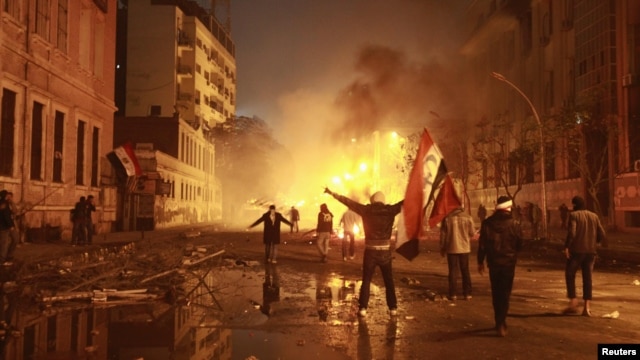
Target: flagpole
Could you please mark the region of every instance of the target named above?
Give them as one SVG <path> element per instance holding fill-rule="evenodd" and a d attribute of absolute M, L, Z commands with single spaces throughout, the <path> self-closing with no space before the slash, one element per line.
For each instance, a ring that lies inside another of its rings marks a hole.
<path fill-rule="evenodd" d="M 527 103 L 531 109 L 538 126 L 538 133 L 540 140 L 540 158 L 541 188 L 542 214 L 542 232 L 546 239 L 548 238 L 547 227 L 547 218 L 546 214 L 547 212 L 545 168 L 545 151 L 543 131 L 541 121 L 537 111 L 529 98 L 524 93 L 524 92 L 511 82 L 505 78 L 502 74 L 492 71 L 491 76 L 498 80 L 507 84 L 519 93 Z"/>

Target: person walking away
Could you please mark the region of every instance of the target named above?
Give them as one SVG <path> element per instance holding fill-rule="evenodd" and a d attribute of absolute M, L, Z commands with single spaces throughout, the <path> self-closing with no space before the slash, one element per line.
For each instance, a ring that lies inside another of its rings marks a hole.
<path fill-rule="evenodd" d="M 440 252 L 442 257 L 447 256 L 449 286 L 448 299 L 452 301 L 457 300 L 456 291 L 457 273 L 459 268 L 461 274 L 463 295 L 465 300 L 470 300 L 472 297 L 472 287 L 469 266 L 469 255 L 471 251 L 470 240 L 475 236 L 475 230 L 472 217 L 461 207 L 452 212 L 443 219 L 441 223 L 440 240 Z"/>
<path fill-rule="evenodd" d="M 293 233 L 295 228 L 295 233 L 299 232 L 299 227 L 300 215 L 298 209 L 297 209 L 293 206 L 292 205 L 290 212 L 290 221 L 293 225 L 291 227 L 291 233 Z"/>
<path fill-rule="evenodd" d="M 361 229 L 361 217 L 351 209 L 347 209 L 343 214 L 340 220 L 340 225 L 342 225 L 343 229 L 342 249 L 343 261 L 347 261 L 347 258 L 354 259 L 355 253 L 355 227 L 357 226 Z"/>
<path fill-rule="evenodd" d="M 79 200 L 75 205 L 72 211 L 72 221 L 73 223 L 72 238 L 71 242 L 72 246 L 79 245 L 85 245 L 87 238 L 86 230 L 87 214 L 87 209 L 86 198 L 82 195 Z"/>
<path fill-rule="evenodd" d="M 0 192 L 0 264 L 7 266 L 12 264 L 13 252 L 15 249 L 16 244 L 12 244 L 12 240 L 13 238 L 11 234 L 15 229 L 15 225 L 13 221 L 13 216 L 10 203 L 10 192 L 4 190 Z"/>
<path fill-rule="evenodd" d="M 392 265 L 391 236 L 396 215 L 400 213 L 403 201 L 390 205 L 385 203 L 385 195 L 379 191 L 374 193 L 370 198 L 370 204 L 364 205 L 344 196 L 333 193 L 329 188 L 325 188 L 325 192 L 361 216 L 365 235 L 365 248 L 363 260 L 363 268 L 362 283 L 359 296 L 359 316 L 366 317 L 370 294 L 370 286 L 376 267 L 380 268 L 384 282 L 387 305 L 391 316 L 397 316 L 397 301 L 393 276 Z"/>
<path fill-rule="evenodd" d="M 577 308 L 578 304 L 576 293 L 575 279 L 578 268 L 580 268 L 582 273 L 584 307 L 583 308 L 582 316 L 591 316 L 590 306 L 592 298 L 592 276 L 596 255 L 596 250 L 597 244 L 601 244 L 607 248 L 606 236 L 605 231 L 597 215 L 586 209 L 584 198 L 576 196 L 572 198 L 573 211 L 569 214 L 568 225 L 568 232 L 565 244 L 565 255 L 567 259 L 565 271 L 565 276 L 569 306 L 562 312 L 565 314 L 578 314 Z"/>
<path fill-rule="evenodd" d="M 478 208 L 477 215 L 480 221 L 481 222 L 485 220 L 487 213 L 486 207 L 482 204 L 480 204 Z"/>
<path fill-rule="evenodd" d="M 248 230 L 263 222 L 263 242 L 265 246 L 265 261 L 268 263 L 277 263 L 278 244 L 280 243 L 280 228 L 282 222 L 292 227 L 292 223 L 287 220 L 282 214 L 276 211 L 275 205 L 269 205 L 269 211 L 265 213 L 247 228 Z"/>
<path fill-rule="evenodd" d="M 92 238 L 95 233 L 95 224 L 93 219 L 94 215 L 93 215 L 96 211 L 95 200 L 93 195 L 88 195 L 86 202 L 86 224 L 87 244 L 90 245 L 92 244 Z"/>
<path fill-rule="evenodd" d="M 562 203 L 559 208 L 559 211 L 561 219 L 561 227 L 562 229 L 566 229 L 567 227 L 567 222 L 568 218 L 569 210 L 566 204 L 564 203 Z"/>
<path fill-rule="evenodd" d="M 522 230 L 519 222 L 513 219 L 511 212 L 512 202 L 511 198 L 507 196 L 499 196 L 494 213 L 482 222 L 481 227 L 477 255 L 478 271 L 482 276 L 484 272 L 484 262 L 486 258 L 489 271 L 495 324 L 498 335 L 504 337 L 507 333 L 506 319 L 509 308 L 509 304 L 515 273 L 515 268 L 517 261 L 517 254 L 522 246 Z"/>
<path fill-rule="evenodd" d="M 319 252 L 321 256 L 321 261 L 326 263 L 328 254 L 329 247 L 329 243 L 331 236 L 333 232 L 333 214 L 329 210 L 326 204 L 321 204 L 317 219 L 317 225 L 316 229 L 317 237 L 317 247 Z"/>

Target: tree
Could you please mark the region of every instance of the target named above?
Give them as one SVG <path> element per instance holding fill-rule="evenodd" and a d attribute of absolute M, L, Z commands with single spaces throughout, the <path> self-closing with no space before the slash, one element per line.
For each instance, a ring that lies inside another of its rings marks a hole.
<path fill-rule="evenodd" d="M 290 153 L 273 138 L 272 131 L 265 121 L 257 117 L 234 117 L 216 126 L 214 130 L 216 147 L 216 172 L 221 182 L 224 201 L 233 205 L 243 204 L 260 199 L 271 202 L 275 200 L 276 196 L 287 188 L 291 183 L 291 178 L 281 176 L 282 173 L 291 173 L 290 168 L 292 161 Z M 228 204 L 223 206 L 228 209 Z"/>
<path fill-rule="evenodd" d="M 533 118 L 526 118 L 520 122 L 508 113 L 498 115 L 493 122 L 484 117 L 477 125 L 478 129 L 475 139 L 472 143 L 474 160 L 485 167 L 482 172 L 486 172 L 488 181 L 492 182 L 496 189 L 496 194 L 501 189 L 515 201 L 518 193 L 522 190 L 523 185 L 534 181 L 534 160 L 539 151 L 539 139 L 537 125 Z M 489 169 L 495 170 L 490 174 Z"/>
<path fill-rule="evenodd" d="M 618 130 L 615 122 L 603 115 L 603 98 L 601 88 L 584 93 L 576 98 L 576 103 L 563 107 L 555 117 L 553 122 L 549 122 L 550 127 L 547 133 L 557 135 L 556 141 L 564 143 L 563 157 L 566 161 L 572 174 L 582 179 L 588 199 L 588 203 L 592 204 L 594 211 L 601 216 L 606 215 L 608 211 L 609 195 L 608 184 L 609 180 L 609 144 L 617 135 Z"/>

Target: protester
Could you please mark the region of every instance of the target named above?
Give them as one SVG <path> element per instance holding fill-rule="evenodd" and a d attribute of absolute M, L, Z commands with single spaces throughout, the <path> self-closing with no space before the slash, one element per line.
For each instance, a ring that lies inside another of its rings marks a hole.
<path fill-rule="evenodd" d="M 559 206 L 559 210 L 561 221 L 561 227 L 562 229 L 566 229 L 567 227 L 567 222 L 568 218 L 569 210 L 566 204 L 564 203 L 563 203 Z"/>
<path fill-rule="evenodd" d="M 291 227 L 291 233 L 293 233 L 295 228 L 295 233 L 299 232 L 299 225 L 300 217 L 299 210 L 292 206 L 290 212 L 290 221 L 293 225 Z"/>
<path fill-rule="evenodd" d="M 477 211 L 477 215 L 479 219 L 481 222 L 484 221 L 487 215 L 487 211 L 485 206 L 483 205 L 485 204 L 480 204 Z"/>
<path fill-rule="evenodd" d="M 400 213 L 403 201 L 391 205 L 385 204 L 385 195 L 379 191 L 373 194 L 370 199 L 371 204 L 365 205 L 361 204 L 344 196 L 333 193 L 329 188 L 325 188 L 325 193 L 330 194 L 337 200 L 361 216 L 365 235 L 365 250 L 363 260 L 363 275 L 359 298 L 359 309 L 358 316 L 366 317 L 370 294 L 370 284 L 376 267 L 380 267 L 385 287 L 387 305 L 391 316 L 397 316 L 397 301 L 393 277 L 392 264 L 391 237 L 395 216 Z"/>
<path fill-rule="evenodd" d="M 72 237 L 71 242 L 72 246 L 79 245 L 85 245 L 87 240 L 87 204 L 85 196 L 81 196 L 79 200 L 75 205 L 71 216 L 73 224 Z"/>
<path fill-rule="evenodd" d="M 355 253 L 355 234 L 354 229 L 357 225 L 361 230 L 362 226 L 362 220 L 360 216 L 352 210 L 348 209 L 341 217 L 340 222 L 343 228 L 342 251 L 343 261 L 346 261 L 348 257 L 348 259 L 354 259 Z"/>
<path fill-rule="evenodd" d="M 454 210 L 444 218 L 441 223 L 440 240 L 440 252 L 442 257 L 447 256 L 449 285 L 448 300 L 457 300 L 456 289 L 457 273 L 459 268 L 461 274 L 463 295 L 465 300 L 470 300 L 472 297 L 472 287 L 469 266 L 469 255 L 471 251 L 470 240 L 475 236 L 475 230 L 472 217 L 461 207 Z"/>
<path fill-rule="evenodd" d="M 11 203 L 12 199 L 12 193 L 2 189 L 0 192 L 0 264 L 5 265 L 10 265 L 12 264 L 14 252 L 17 245 L 17 238 L 13 235 L 12 235 L 15 230 L 15 225 L 13 220 L 12 205 Z"/>
<path fill-rule="evenodd" d="M 321 262 L 327 262 L 327 258 L 329 249 L 329 243 L 331 236 L 333 232 L 333 214 L 329 210 L 326 204 L 321 204 L 317 219 L 317 225 L 316 229 L 317 237 L 317 247 L 321 257 Z"/>
<path fill-rule="evenodd" d="M 478 271 L 482 276 L 484 272 L 484 262 L 486 258 L 489 269 L 495 324 L 498 334 L 503 337 L 507 334 L 506 318 L 509 307 L 509 302 L 513 284 L 518 253 L 522 246 L 522 231 L 519 222 L 513 219 L 511 214 L 512 200 L 507 196 L 499 196 L 494 213 L 482 222 L 481 226 L 477 257 Z"/>
<path fill-rule="evenodd" d="M 597 244 L 603 244 L 606 248 L 606 235 L 603 227 L 597 215 L 586 209 L 584 198 L 575 195 L 572 200 L 573 210 L 569 216 L 568 227 L 568 232 L 565 244 L 565 255 L 567 259 L 565 274 L 567 293 L 569 300 L 569 306 L 562 312 L 565 314 L 578 314 L 578 303 L 576 293 L 575 279 L 578 268 L 580 268 L 582 273 L 584 307 L 582 314 L 584 316 L 591 316 L 590 305 L 592 298 L 592 276 L 596 255 L 596 250 Z"/>
<path fill-rule="evenodd" d="M 87 240 L 87 244 L 91 246 L 93 236 L 95 233 L 95 224 L 93 218 L 95 210 L 96 212 L 95 200 L 93 195 L 88 195 L 86 202 L 86 222 L 87 230 L 86 228 Z"/>
<path fill-rule="evenodd" d="M 269 205 L 269 211 L 263 214 L 262 216 L 249 226 L 247 230 L 261 223 L 264 223 L 263 234 L 263 242 L 265 246 L 265 261 L 268 263 L 277 263 L 278 244 L 280 243 L 280 228 L 282 222 L 292 227 L 292 223 L 287 220 L 282 214 L 276 211 L 275 205 Z"/>

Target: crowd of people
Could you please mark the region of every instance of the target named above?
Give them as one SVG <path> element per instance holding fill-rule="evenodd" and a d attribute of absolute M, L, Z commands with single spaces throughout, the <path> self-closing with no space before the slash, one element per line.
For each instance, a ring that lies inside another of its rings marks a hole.
<path fill-rule="evenodd" d="M 522 222 L 526 220 L 532 225 L 532 238 L 540 236 L 538 226 L 541 210 L 535 204 L 527 203 L 524 216 L 509 196 L 499 196 L 493 213 L 489 215 L 485 206 L 480 204 L 477 214 L 481 222 L 478 230 L 475 225 L 473 219 L 462 206 L 449 213 L 440 223 L 440 254 L 448 260 L 448 299 L 455 302 L 458 298 L 457 285 L 458 275 L 462 277 L 462 297 L 469 302 L 472 298 L 472 286 L 469 265 L 472 239 L 478 239 L 477 268 L 479 275 L 485 275 L 485 262 L 488 268 L 494 314 L 495 328 L 499 336 L 507 336 L 507 317 L 519 250 L 523 248 L 524 239 Z M 364 232 L 364 252 L 362 262 L 362 282 L 358 299 L 359 305 L 358 316 L 366 317 L 369 304 L 371 282 L 376 268 L 380 268 L 384 284 L 387 307 L 391 316 L 397 315 L 398 302 L 395 289 L 392 266 L 392 232 L 396 216 L 401 212 L 403 201 L 386 205 L 384 193 L 378 191 L 371 196 L 369 204 L 363 204 L 325 188 L 325 192 L 348 208 L 339 220 L 345 232 L 342 242 L 342 257 L 344 261 L 355 258 L 354 234 L 352 228 L 362 225 Z M 561 226 L 567 230 L 564 253 L 566 257 L 565 280 L 569 303 L 563 314 L 579 314 L 575 282 L 578 269 L 582 272 L 583 316 L 591 316 L 590 305 L 592 297 L 592 275 L 598 243 L 606 247 L 606 233 L 597 215 L 586 209 L 584 199 L 578 195 L 572 199 L 573 211 L 563 204 L 560 208 Z M 293 228 L 300 218 L 299 211 L 290 213 L 290 221 L 276 211 L 275 205 L 271 205 L 270 210 L 249 226 L 251 228 L 264 222 L 265 259 L 267 263 L 276 263 L 277 247 L 280 241 L 280 224 L 284 223 Z M 317 219 L 317 246 L 321 262 L 326 263 L 329 249 L 329 240 L 333 231 L 334 216 L 326 204 L 321 204 Z"/>

